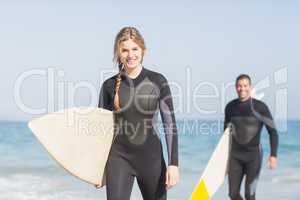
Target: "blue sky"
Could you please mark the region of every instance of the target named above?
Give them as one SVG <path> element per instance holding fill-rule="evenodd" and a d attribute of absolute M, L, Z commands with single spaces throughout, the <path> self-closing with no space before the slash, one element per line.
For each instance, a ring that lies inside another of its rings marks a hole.
<path fill-rule="evenodd" d="M 247 73 L 252 76 L 254 82 L 258 82 L 266 78 L 270 78 L 270 87 L 264 90 L 265 96 L 263 100 L 268 103 L 273 113 L 275 113 L 277 91 L 284 89 L 288 90 L 287 102 L 288 118 L 300 118 L 298 79 L 300 61 L 296 54 L 300 53 L 300 16 L 299 12 L 300 6 L 297 1 L 199 1 L 183 1 L 179 2 L 171 1 L 111 1 L 107 2 L 95 1 L 31 1 L 0 1 L 0 61 L 1 69 L 0 90 L 2 94 L 0 109 L 0 120 L 26 120 L 38 115 L 25 113 L 15 101 L 14 88 L 17 80 L 25 72 L 33 69 L 46 70 L 51 66 L 56 72 L 60 70 L 64 71 L 64 76 L 56 77 L 56 84 L 61 83 L 86 81 L 98 90 L 102 81 L 101 72 L 115 69 L 112 63 L 112 50 L 114 38 L 118 31 L 125 26 L 134 26 L 138 28 L 144 37 L 146 42 L 147 52 L 144 63 L 147 68 L 163 73 L 169 81 L 180 86 L 183 92 L 183 98 L 175 100 L 175 104 L 179 106 L 178 116 L 199 117 L 203 118 L 220 117 L 223 113 L 221 101 L 226 102 L 235 97 L 233 88 L 226 93 L 226 98 L 221 96 L 222 86 L 231 82 L 241 73 Z M 22 102 L 30 107 L 43 108 L 49 103 L 57 108 L 58 94 L 52 99 L 47 99 L 47 82 L 44 76 L 31 76 L 22 83 L 20 94 L 22 98 Z M 218 97 L 201 99 L 195 103 L 208 110 L 217 111 L 210 114 L 197 112 L 192 105 L 193 92 L 200 83 L 210 83 L 200 89 L 198 93 L 210 95 L 218 90 Z M 98 100 L 97 96 L 82 88 L 77 90 L 74 99 L 76 106 L 87 105 Z M 287 82 L 280 85 L 274 84 L 274 73 L 281 69 L 288 69 Z M 172 91 L 177 95 L 177 89 L 173 87 Z"/>

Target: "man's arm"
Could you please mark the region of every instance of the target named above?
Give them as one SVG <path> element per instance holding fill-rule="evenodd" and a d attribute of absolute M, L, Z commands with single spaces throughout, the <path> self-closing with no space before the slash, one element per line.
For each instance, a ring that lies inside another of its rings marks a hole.
<path fill-rule="evenodd" d="M 229 104 L 227 104 L 225 108 L 225 112 L 224 110 L 225 114 L 224 121 L 224 128 L 223 126 L 224 132 L 227 127 L 230 121 L 229 110 Z"/>
<path fill-rule="evenodd" d="M 262 120 L 264 124 L 265 125 L 269 135 L 270 147 L 270 156 L 268 160 L 268 165 L 270 169 L 272 169 L 276 168 L 277 164 L 277 160 L 278 142 L 278 135 L 276 127 L 274 121 L 270 112 L 267 106 L 265 105 L 264 105 L 262 110 L 262 114 L 263 116 Z"/>
<path fill-rule="evenodd" d="M 267 130 L 269 135 L 270 147 L 270 156 L 277 157 L 278 143 L 278 136 L 277 129 L 276 129 L 274 121 L 270 112 L 267 106 L 265 104 L 264 107 L 262 111 L 263 118 L 263 122 L 266 127 Z"/>

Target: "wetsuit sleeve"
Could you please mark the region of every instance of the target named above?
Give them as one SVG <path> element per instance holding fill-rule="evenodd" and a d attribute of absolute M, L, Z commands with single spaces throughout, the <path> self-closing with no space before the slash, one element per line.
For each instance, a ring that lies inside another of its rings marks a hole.
<path fill-rule="evenodd" d="M 102 85 L 99 97 L 98 107 L 100 108 L 109 109 L 107 110 L 112 110 L 111 105 L 111 99 L 108 91 L 107 90 L 105 82 Z"/>
<path fill-rule="evenodd" d="M 262 107 L 263 122 L 266 127 L 267 130 L 270 137 L 270 144 L 271 152 L 271 156 L 277 156 L 278 142 L 278 134 L 275 125 L 274 121 L 270 112 L 267 106 L 265 105 L 263 105 Z"/>
<path fill-rule="evenodd" d="M 223 130 L 224 128 L 224 132 L 227 127 L 230 121 L 229 105 L 230 104 L 227 104 L 226 108 L 225 106 L 225 110 L 224 125 L 224 126 Z"/>
<path fill-rule="evenodd" d="M 159 107 L 160 111 L 166 139 L 168 156 L 168 164 L 178 166 L 178 141 L 177 128 L 175 118 L 171 93 L 170 88 L 166 79 L 163 76 L 163 81 L 161 82 L 160 89 Z"/>

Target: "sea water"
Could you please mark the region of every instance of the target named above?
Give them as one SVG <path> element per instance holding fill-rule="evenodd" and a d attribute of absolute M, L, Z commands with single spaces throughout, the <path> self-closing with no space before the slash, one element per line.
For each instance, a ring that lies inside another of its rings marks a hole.
<path fill-rule="evenodd" d="M 2 121 L 0 124 L 0 200 L 97 200 L 106 199 L 106 194 L 105 187 L 100 189 L 96 189 L 92 186 L 70 175 L 64 170 L 51 158 L 33 135 L 27 126 L 27 122 L 8 122 Z M 208 121 L 194 119 L 196 120 L 178 120 L 179 148 L 180 183 L 168 192 L 168 199 L 177 200 L 182 200 L 187 199 L 193 190 L 211 155 L 221 135 L 222 129 L 221 120 L 212 120 Z M 268 134 L 264 128 L 262 135 L 262 142 L 264 150 L 264 160 L 260 177 L 257 189 L 257 199 L 268 200 L 300 200 L 300 121 L 287 121 L 287 130 L 279 133 L 280 143 L 278 153 L 278 168 L 275 170 L 269 170 L 266 165 L 269 152 L 269 139 Z M 213 199 L 220 200 L 224 200 L 228 199 L 228 189 L 227 180 L 216 194 Z M 135 181 L 131 199 L 136 200 L 142 199 L 138 186 Z M 162 142 L 165 150 L 165 140 L 162 133 Z"/>

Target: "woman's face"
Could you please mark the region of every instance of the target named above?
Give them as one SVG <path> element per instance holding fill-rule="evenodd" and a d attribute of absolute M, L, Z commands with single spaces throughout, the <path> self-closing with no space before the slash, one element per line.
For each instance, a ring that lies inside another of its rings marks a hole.
<path fill-rule="evenodd" d="M 133 69 L 140 65 L 142 61 L 143 55 L 143 51 L 137 43 L 136 43 L 131 39 L 130 39 L 120 43 L 119 55 L 120 61 L 124 64 L 127 69 Z"/>

